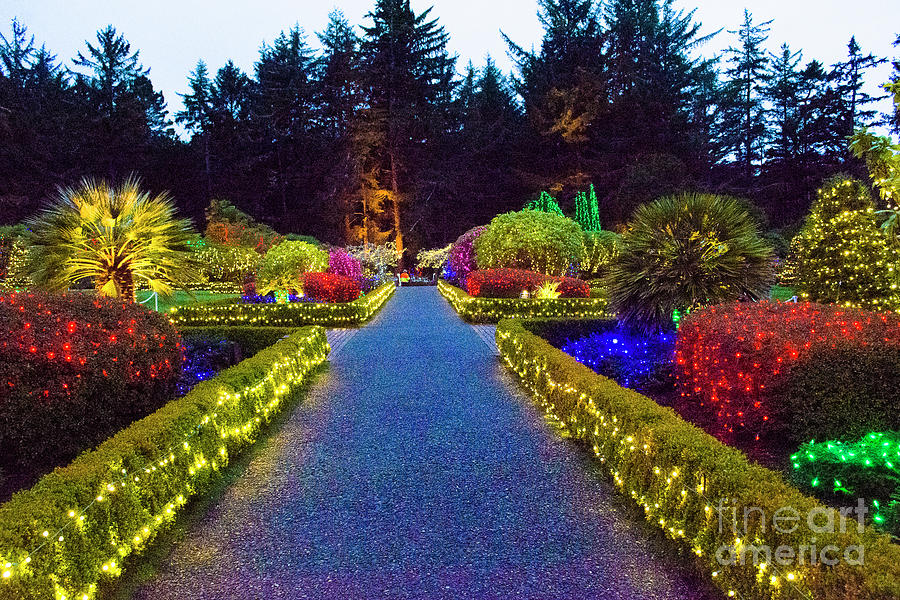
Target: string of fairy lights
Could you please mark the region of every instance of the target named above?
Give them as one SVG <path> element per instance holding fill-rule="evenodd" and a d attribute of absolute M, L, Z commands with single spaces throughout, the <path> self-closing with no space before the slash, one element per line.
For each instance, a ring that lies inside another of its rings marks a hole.
<path fill-rule="evenodd" d="M 83 507 L 66 511 L 61 526 L 39 529 L 36 535 L 39 543 L 30 550 L 0 550 L 3 583 L 15 582 L 17 574 L 27 579 L 33 579 L 36 561 L 43 549 L 52 544 L 64 542 L 71 527 L 83 529 L 92 507 L 108 502 L 128 489 L 147 490 L 154 477 L 172 478 L 171 467 L 187 465 L 188 477 L 181 489 L 163 505 L 160 511 L 114 546 L 114 555 L 98 565 L 95 581 L 76 591 L 68 590 L 51 576 L 54 567 L 48 564 L 45 574 L 57 600 L 89 600 L 96 594 L 96 580 L 103 575 L 117 576 L 121 573 L 120 561 L 142 544 L 150 540 L 157 529 L 175 516 L 177 509 L 185 504 L 194 491 L 190 483 L 209 468 L 216 470 L 229 463 L 228 444 L 237 437 L 235 444 L 252 442 L 256 432 L 291 392 L 304 383 L 310 373 L 326 360 L 330 349 L 323 328 L 301 330 L 268 350 L 280 357 L 271 363 L 267 372 L 238 391 L 226 392 L 220 390 L 216 406 L 180 439 L 139 467 L 117 469 L 106 477 L 96 496 Z M 219 446 L 217 458 L 207 457 L 191 448 L 195 439 L 206 432 L 210 426 L 215 427 Z M 228 405 L 235 406 L 233 416 L 241 417 L 240 401 L 254 398 L 258 400 L 268 396 L 268 402 L 256 403 L 248 420 L 234 424 L 228 423 Z M 60 557 L 61 551 L 46 555 L 51 563 Z M 297 350 L 279 355 L 280 348 L 293 348 Z M 21 555 L 14 560 L 8 560 L 15 554 Z"/>
<path fill-rule="evenodd" d="M 578 319 L 606 319 L 614 316 L 606 311 L 607 301 L 602 298 L 562 298 L 550 300 L 511 298 L 479 298 L 470 296 L 460 289 L 441 280 L 438 285 L 439 291 L 461 317 L 467 321 L 494 323 L 506 318 Z"/>
<path fill-rule="evenodd" d="M 541 357 L 537 351 L 528 352 L 521 335 L 530 335 L 517 323 L 498 328 L 497 337 L 503 360 L 517 374 L 524 385 L 541 404 L 548 416 L 577 436 L 588 437 L 588 423 L 582 423 L 574 413 L 567 422 L 556 413 L 558 409 L 544 390 L 554 390 L 577 397 L 571 405 L 586 404 L 592 417 L 596 418 L 592 433 L 595 440 L 602 435 L 624 451 L 643 451 L 646 455 L 650 451 L 648 443 L 639 448 L 634 435 L 627 434 L 626 424 L 614 415 L 610 417 L 600 413 L 588 394 L 569 383 L 555 381 L 546 364 L 546 357 Z M 619 489 L 629 494 L 644 510 L 648 519 L 653 521 L 673 539 L 688 540 L 688 535 L 676 520 L 667 518 L 661 506 L 659 497 L 655 502 L 633 489 L 628 490 L 626 482 L 619 470 L 607 460 L 597 443 L 593 443 L 593 451 L 610 473 Z M 802 585 L 803 575 L 796 571 L 786 571 L 771 563 L 761 563 L 755 567 L 758 572 L 754 578 L 758 585 L 768 584 L 771 589 L 786 585 L 804 597 L 812 599 L 810 592 Z M 684 484 L 674 493 L 683 498 L 692 492 L 701 502 L 708 521 L 714 505 L 706 495 L 706 486 L 702 479 L 696 487 Z M 735 586 L 729 584 L 722 569 L 714 569 L 710 574 L 712 581 L 730 597 L 743 598 Z M 654 475 L 666 484 L 660 489 L 673 490 L 677 482 L 683 479 L 678 467 L 664 473 L 657 465 L 654 469 Z M 748 542 L 735 535 L 733 548 L 737 551 Z M 691 548 L 698 557 L 705 552 L 696 541 Z M 760 589 L 759 597 L 771 597 L 771 590 Z M 765 578 L 766 571 L 772 574 Z M 701 538 L 700 533 L 693 540 Z"/>

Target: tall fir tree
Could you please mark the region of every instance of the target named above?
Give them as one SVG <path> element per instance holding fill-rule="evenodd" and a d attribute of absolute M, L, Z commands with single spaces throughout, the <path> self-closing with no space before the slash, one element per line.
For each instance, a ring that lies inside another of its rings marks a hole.
<path fill-rule="evenodd" d="M 835 64 L 830 75 L 832 80 L 835 94 L 835 110 L 837 119 L 834 124 L 836 139 L 840 138 L 843 145 L 841 152 L 846 148 L 846 138 L 850 136 L 857 130 L 872 125 L 879 114 L 873 105 L 884 98 L 870 95 L 865 89 L 865 78 L 866 72 L 884 63 L 887 59 L 876 57 L 873 53 L 864 54 L 854 35 L 847 44 L 848 55 L 846 61 Z M 849 156 L 844 152 L 844 157 Z"/>
<path fill-rule="evenodd" d="M 422 166 L 424 151 L 446 133 L 452 113 L 452 83 L 455 61 L 447 51 L 448 33 L 430 16 L 431 8 L 415 15 L 408 0 L 378 0 L 374 10 L 367 15 L 372 24 L 363 27 L 364 34 L 361 46 L 361 77 L 367 108 L 358 126 L 369 131 L 359 136 L 372 142 L 363 151 L 367 154 L 366 181 L 377 182 L 375 195 L 389 205 L 390 214 L 389 225 L 397 251 L 401 256 L 404 251 L 404 211 L 415 211 L 413 204 L 418 186 L 417 173 Z"/>
<path fill-rule="evenodd" d="M 770 20 L 762 23 L 754 23 L 752 14 L 745 9 L 743 23 L 739 29 L 729 32 L 738 36 L 739 45 L 729 47 L 726 53 L 729 66 L 726 72 L 727 81 L 725 90 L 727 101 L 724 127 L 731 139 L 731 150 L 742 169 L 745 185 L 749 187 L 756 172 L 756 163 L 761 159 L 768 132 L 763 93 L 770 59 L 764 50 L 764 44 L 768 40 Z"/>
<path fill-rule="evenodd" d="M 190 89 L 189 93 L 181 95 L 183 100 L 184 108 L 175 115 L 176 122 L 183 125 L 197 137 L 198 135 L 202 146 L 206 189 L 206 201 L 212 200 L 210 138 L 213 107 L 212 103 L 213 87 L 205 62 L 200 60 L 189 76 L 188 84 Z"/>

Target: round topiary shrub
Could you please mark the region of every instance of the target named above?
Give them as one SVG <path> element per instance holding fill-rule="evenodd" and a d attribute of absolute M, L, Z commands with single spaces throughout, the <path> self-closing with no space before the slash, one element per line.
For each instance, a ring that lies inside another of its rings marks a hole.
<path fill-rule="evenodd" d="M 673 313 L 744 298 L 756 300 L 767 296 L 774 278 L 773 251 L 760 236 L 755 222 L 736 199 L 708 194 L 683 194 L 661 199 L 638 208 L 622 239 L 621 250 L 607 277 L 610 307 L 625 325 L 646 333 L 673 329 Z"/>
<path fill-rule="evenodd" d="M 361 290 L 358 281 L 344 276 L 331 273 L 305 273 L 304 278 L 304 292 L 306 296 L 318 302 L 335 303 L 343 303 L 355 301 L 361 296 Z"/>
<path fill-rule="evenodd" d="M 530 270 L 549 275 L 561 276 L 573 270 L 581 255 L 583 247 L 583 233 L 579 225 L 570 219 L 556 214 L 530 210 L 525 210 L 518 212 L 506 213 L 495 218 L 484 233 L 474 242 L 478 269 L 511 268 Z"/>
<path fill-rule="evenodd" d="M 257 270 L 256 286 L 259 294 L 265 295 L 271 292 L 284 290 L 291 291 L 299 291 L 304 274 L 310 272 L 323 272 L 329 267 L 329 254 L 309 243 L 297 241 L 285 241 L 269 250 Z"/>
<path fill-rule="evenodd" d="M 839 176 L 827 182 L 819 192 L 810 214 L 794 243 L 795 278 L 803 299 L 881 310 L 900 309 L 900 255 L 878 224 L 874 202 L 867 187 L 857 180 L 844 176 Z"/>
<path fill-rule="evenodd" d="M 478 269 L 474 245 L 476 240 L 487 230 L 487 226 L 478 226 L 467 231 L 454 242 L 451 246 L 447 263 L 448 271 L 448 276 L 447 278 L 463 286 L 466 286 L 466 278 L 470 272 Z"/>
<path fill-rule="evenodd" d="M 172 399 L 182 368 L 181 339 L 167 317 L 130 302 L 82 295 L 60 296 L 32 293 L 0 295 L 0 460 L 4 465 L 42 466 L 57 464 L 98 443 L 132 422 L 154 411 Z"/>
<path fill-rule="evenodd" d="M 339 275 L 355 280 L 362 278 L 363 271 L 361 262 L 350 254 L 343 248 L 332 248 L 329 252 L 329 261 L 328 272 Z"/>

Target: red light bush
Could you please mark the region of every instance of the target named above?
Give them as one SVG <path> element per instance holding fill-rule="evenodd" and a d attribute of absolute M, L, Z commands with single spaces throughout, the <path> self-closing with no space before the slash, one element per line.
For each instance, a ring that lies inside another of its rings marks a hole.
<path fill-rule="evenodd" d="M 182 368 L 181 339 L 166 317 L 132 303 L 81 295 L 61 296 L 30 293 L 0 295 L 0 462 L 4 468 L 51 466 L 71 458 L 139 418 L 146 416 L 171 400 Z"/>
<path fill-rule="evenodd" d="M 304 274 L 304 294 L 309 297 L 319 302 L 334 303 L 345 303 L 357 300 L 361 294 L 361 289 L 358 281 L 336 274 L 315 272 Z"/>
<path fill-rule="evenodd" d="M 896 397 L 900 384 L 900 320 L 898 316 L 836 306 L 807 303 L 726 303 L 689 315 L 682 323 L 676 346 L 675 367 L 678 388 L 682 396 L 696 401 L 721 427 L 720 434 L 777 435 L 798 442 L 813 439 L 857 439 L 868 432 L 900 429 L 900 417 Z"/>
<path fill-rule="evenodd" d="M 469 274 L 466 282 L 468 294 L 475 297 L 496 298 L 519 298 L 523 291 L 533 292 L 546 282 L 559 282 L 558 290 L 563 298 L 588 298 L 590 294 L 590 288 L 587 282 L 567 277 L 553 277 L 527 270 L 503 268 L 474 271 Z"/>

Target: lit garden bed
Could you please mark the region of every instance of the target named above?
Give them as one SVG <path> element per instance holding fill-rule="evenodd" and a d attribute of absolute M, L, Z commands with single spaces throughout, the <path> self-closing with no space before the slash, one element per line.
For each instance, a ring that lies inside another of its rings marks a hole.
<path fill-rule="evenodd" d="M 169 316 L 178 327 L 242 326 L 273 327 L 298 327 L 308 325 L 318 325 L 332 327 L 352 327 L 362 325 L 374 316 L 395 291 L 395 285 L 388 282 L 365 296 L 353 302 L 341 303 L 309 303 L 299 302 L 279 304 L 259 303 L 244 303 L 240 299 L 219 301 L 206 304 L 172 308 Z"/>
<path fill-rule="evenodd" d="M 510 318 L 594 319 L 604 319 L 609 317 L 606 309 L 607 301 L 602 298 L 561 298 L 557 299 L 493 298 L 472 297 L 464 291 L 442 280 L 438 285 L 439 290 L 459 315 L 466 321 L 476 323 L 496 323 L 503 319 Z"/>

